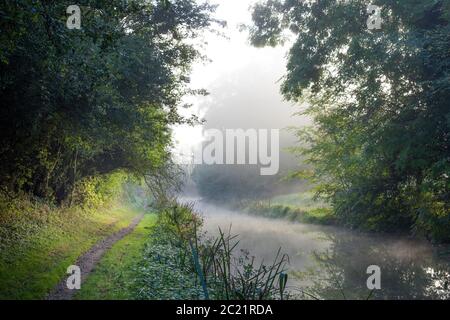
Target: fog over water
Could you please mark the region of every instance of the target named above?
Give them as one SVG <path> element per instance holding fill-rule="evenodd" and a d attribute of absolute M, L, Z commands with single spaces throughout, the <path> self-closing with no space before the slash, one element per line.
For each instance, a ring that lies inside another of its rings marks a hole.
<path fill-rule="evenodd" d="M 450 252 L 448 247 L 434 247 L 428 242 L 401 236 L 365 234 L 341 228 L 288 222 L 290 221 L 257 217 L 213 205 L 196 198 L 184 198 L 182 202 L 195 202 L 195 208 L 204 218 L 204 229 L 211 235 L 217 235 L 219 226 L 223 231 L 228 231 L 231 225 L 231 233 L 238 236 L 240 242 L 238 248 L 248 250 L 251 256 L 255 256 L 258 262 L 264 260 L 265 264 L 270 265 L 278 249 L 289 256 L 288 272 L 290 276 L 288 284 L 292 293 L 296 294 L 299 288 L 315 294 L 316 297 L 339 299 L 366 299 L 370 293 L 366 284 L 368 276 L 367 269 L 371 264 L 381 267 L 381 289 L 373 292 L 370 298 L 381 299 L 417 299 L 442 298 L 450 299 L 450 291 L 448 287 L 450 280 Z"/>
<path fill-rule="evenodd" d="M 201 201 L 198 197 L 182 199 L 185 201 L 195 201 L 196 210 L 204 216 L 204 228 L 211 235 L 217 235 L 219 226 L 222 230 L 228 230 L 231 224 L 232 233 L 239 235 L 239 248 L 246 249 L 259 260 L 270 264 L 279 248 L 290 257 L 288 285 L 294 294 L 297 286 L 321 298 L 344 299 L 366 299 L 370 293 L 367 287 L 367 268 L 374 264 L 381 268 L 381 290 L 373 291 L 370 297 L 377 299 L 420 299 L 439 298 L 450 299 L 450 249 L 446 247 L 433 247 L 429 242 L 400 236 L 365 234 L 342 228 L 295 223 L 284 220 L 273 220 L 249 215 Z M 206 120 L 203 126 L 175 128 L 175 138 L 179 154 L 186 155 L 188 164 L 192 150 L 201 144 L 203 129 L 218 129 L 281 129 L 281 162 L 290 169 L 294 168 L 298 160 L 292 158 L 282 149 L 296 145 L 295 137 L 283 129 L 290 126 L 303 127 L 312 123 L 307 117 L 292 116 L 303 107 L 284 101 L 279 91 L 280 81 L 285 73 L 287 47 L 257 49 L 248 44 L 247 33 L 239 31 L 239 24 L 250 22 L 249 6 L 256 1 L 250 0 L 217 1 L 219 5 L 216 18 L 227 20 L 228 25 L 223 31 L 226 37 L 209 34 L 205 35 L 205 54 L 211 59 L 211 63 L 200 63 L 194 67 L 191 82 L 193 88 L 205 88 L 211 95 L 204 97 L 194 97 L 186 102 L 193 103 L 193 108 L 187 110 Z"/>

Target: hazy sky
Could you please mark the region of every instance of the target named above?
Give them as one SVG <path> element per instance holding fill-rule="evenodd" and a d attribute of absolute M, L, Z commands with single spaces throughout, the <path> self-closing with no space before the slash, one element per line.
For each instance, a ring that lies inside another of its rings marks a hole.
<path fill-rule="evenodd" d="M 208 43 L 203 52 L 213 61 L 209 63 L 199 63 L 194 66 L 191 84 L 193 88 L 206 88 L 210 96 L 186 100 L 194 105 L 189 111 L 198 115 L 206 120 L 205 126 L 191 127 L 176 127 L 174 134 L 177 147 L 176 152 L 189 155 L 192 149 L 202 141 L 202 129 L 209 128 L 225 129 L 230 128 L 256 128 L 281 129 L 294 125 L 300 126 L 305 121 L 297 117 L 293 118 L 292 114 L 299 109 L 290 103 L 284 101 L 279 92 L 280 80 L 285 73 L 286 55 L 286 48 L 281 47 L 273 48 L 254 48 L 249 43 L 247 32 L 239 32 L 239 24 L 247 24 L 251 22 L 250 6 L 258 1 L 252 0 L 214 0 L 209 2 L 219 4 L 215 17 L 227 21 L 227 27 L 222 31 L 227 37 L 221 37 L 214 34 L 205 34 L 205 39 Z"/>

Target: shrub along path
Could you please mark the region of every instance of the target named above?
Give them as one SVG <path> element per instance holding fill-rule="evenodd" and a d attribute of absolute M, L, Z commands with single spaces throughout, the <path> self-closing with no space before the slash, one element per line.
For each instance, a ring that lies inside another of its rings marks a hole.
<path fill-rule="evenodd" d="M 122 229 L 108 237 L 100 241 L 84 254 L 78 258 L 74 265 L 79 266 L 81 271 L 81 285 L 85 281 L 98 262 L 99 262 L 105 252 L 111 248 L 113 244 L 120 240 L 134 230 L 134 229 L 145 215 L 141 214 L 133 219 L 130 225 Z M 71 290 L 67 288 L 67 278 L 71 275 L 66 275 L 47 297 L 48 300 L 71 300 L 77 290 Z"/>

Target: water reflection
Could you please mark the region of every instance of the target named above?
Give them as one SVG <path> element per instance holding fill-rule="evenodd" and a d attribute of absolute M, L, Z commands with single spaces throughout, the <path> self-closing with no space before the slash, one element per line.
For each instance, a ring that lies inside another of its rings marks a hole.
<path fill-rule="evenodd" d="M 270 263 L 275 253 L 281 246 L 283 252 L 290 256 L 289 272 L 290 276 L 289 284 L 292 295 L 298 298 L 311 298 L 310 295 L 299 294 L 304 291 L 317 298 L 330 299 L 450 299 L 450 249 L 446 247 L 434 247 L 426 242 L 401 237 L 362 234 L 345 229 L 302 224 L 256 217 L 225 209 L 201 202 L 197 202 L 196 207 L 205 217 L 205 228 L 210 233 L 216 233 L 219 227 L 226 230 L 232 224 L 232 232 L 239 235 L 241 249 L 248 249 L 253 256 Z M 368 291 L 366 283 L 369 276 L 366 272 L 369 265 L 378 265 L 381 269 L 381 290 Z"/>
<path fill-rule="evenodd" d="M 450 266 L 448 257 L 439 254 L 445 252 L 445 248 L 432 248 L 429 244 L 414 240 L 408 240 L 384 236 L 370 236 L 339 231 L 332 232 L 328 231 L 326 236 L 331 244 L 327 250 L 311 252 L 311 257 L 314 262 L 314 267 L 302 273 L 292 272 L 296 275 L 313 283 L 306 286 L 308 291 L 319 297 L 327 299 L 397 299 L 450 299 Z M 378 265 L 381 269 L 381 290 L 368 291 L 366 283 L 369 276 L 366 272 L 369 265 Z"/>

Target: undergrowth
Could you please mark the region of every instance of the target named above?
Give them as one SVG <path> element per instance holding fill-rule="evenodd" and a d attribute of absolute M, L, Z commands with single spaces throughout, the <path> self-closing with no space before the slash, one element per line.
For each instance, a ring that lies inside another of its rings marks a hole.
<path fill-rule="evenodd" d="M 279 251 L 274 253 L 274 261 L 268 265 L 260 263 L 245 250 L 238 250 L 239 239 L 231 234 L 231 230 L 224 232 L 220 229 L 218 237 L 213 237 L 202 231 L 202 219 L 193 210 L 192 205 L 174 203 L 160 212 L 150 240 L 144 251 L 144 259 L 138 269 L 137 283 L 139 299 L 208 299 L 231 300 L 252 300 L 285 299 L 290 297 L 285 291 L 288 277 L 285 272 L 288 261 L 288 257 Z"/>

